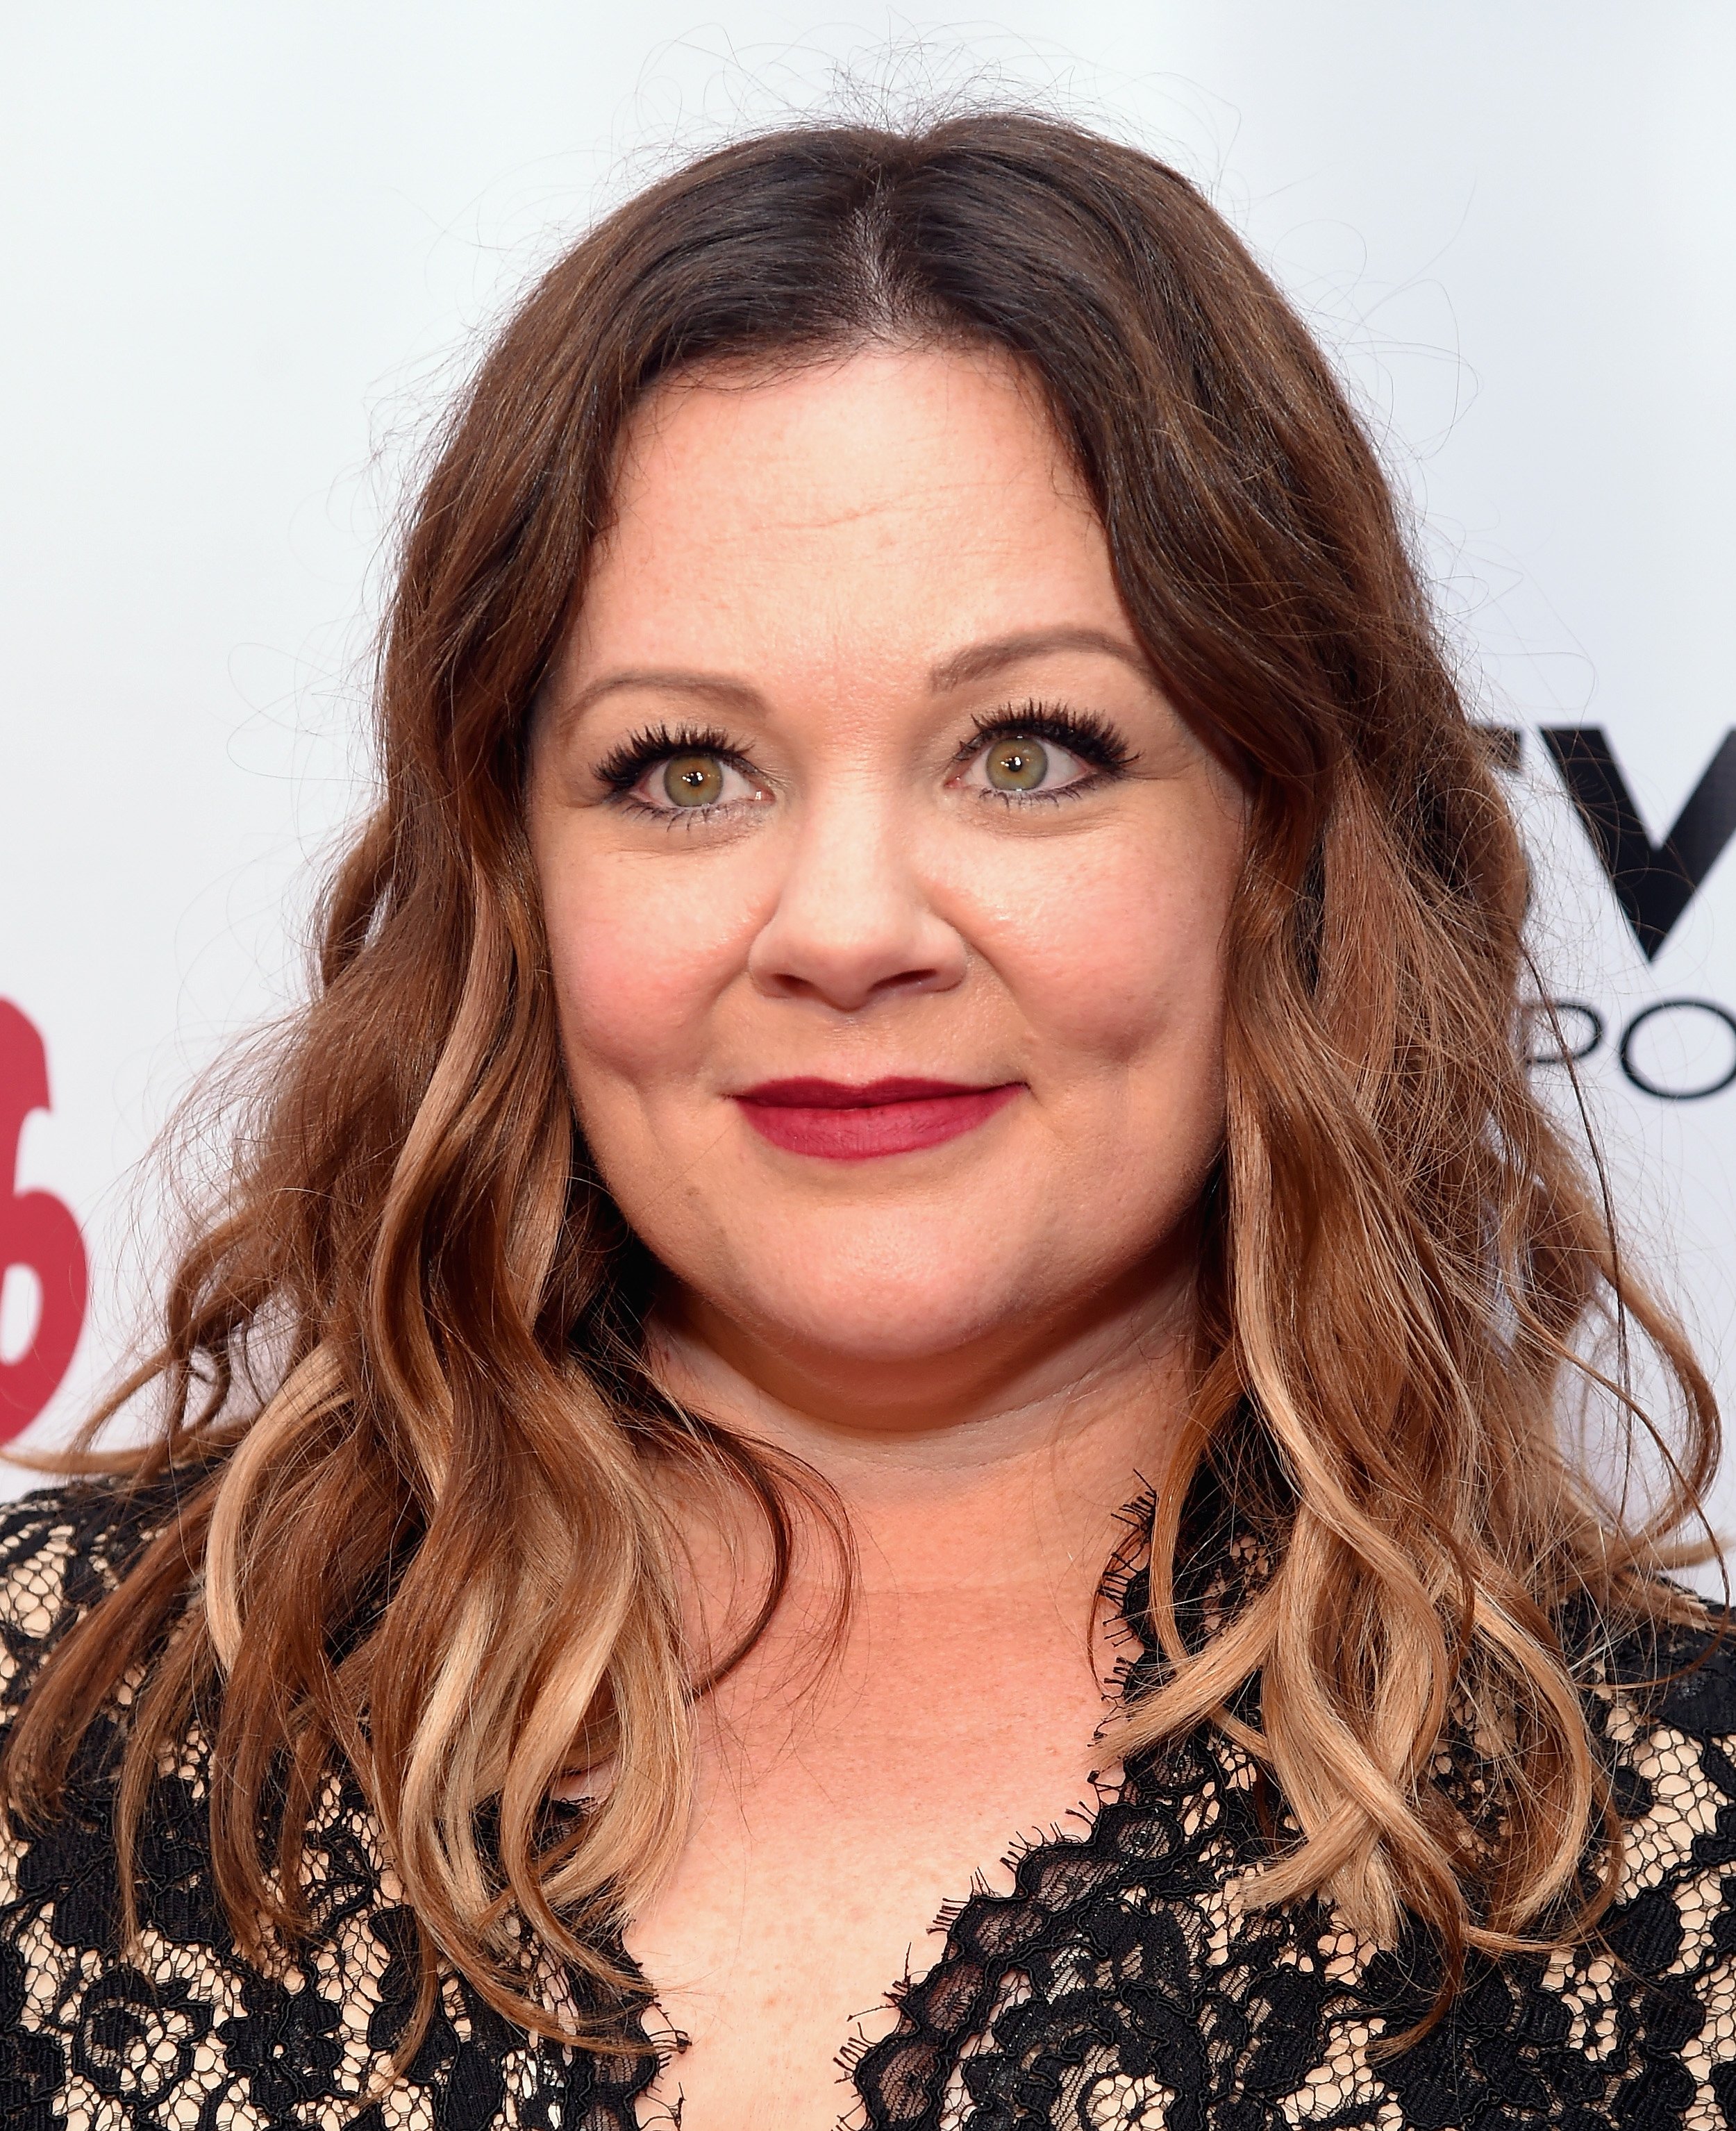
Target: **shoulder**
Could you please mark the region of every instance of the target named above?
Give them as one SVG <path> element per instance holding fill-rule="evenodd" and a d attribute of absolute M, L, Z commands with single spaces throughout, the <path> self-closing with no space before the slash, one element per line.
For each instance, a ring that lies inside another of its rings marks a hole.
<path fill-rule="evenodd" d="M 1669 2131 L 1736 2120 L 1736 1634 L 1724 1609 L 1674 1592 L 1664 1594 L 1676 1618 L 1642 1626 L 1620 1626 L 1588 1611 L 1563 1634 L 1622 1824 L 1622 1850 L 1613 1898 L 1593 1935 L 1549 1954 L 1473 1955 L 1462 1987 L 1440 2025 L 1384 2062 L 1378 2072 L 1399 2123 L 1417 2125 L 1537 2123 L 1642 2125 Z M 1410 2028 L 1427 2014 L 1436 1971 L 1408 1947 L 1376 1956 L 1362 1979 L 1361 1995 L 1389 2036 Z"/>
<path fill-rule="evenodd" d="M 458 2131 L 545 2131 L 559 2125 L 631 2131 L 634 2097 L 652 2077 L 650 2060 L 549 2047 L 508 2023 L 444 1964 L 426 2032 L 407 2067 L 396 2056 L 424 1981 L 420 1939 L 387 1862 L 382 1832 L 354 1782 L 334 1774 L 314 1801 L 300 1856 L 310 1929 L 292 1965 L 257 1966 L 237 1947 L 218 1884 L 210 1843 L 211 1736 L 194 1721 L 145 1796 L 131 1865 L 137 1930 L 126 1932 L 112 1760 L 99 1752 L 69 1781 L 63 1809 L 43 1823 L 0 1817 L 0 2122 L 49 2131 L 64 2120 L 122 2131 L 236 2124 L 298 2131 L 324 2123 Z M 0 1727 L 17 1708 L 55 1643 L 118 1585 L 144 1548 L 176 1518 L 174 1480 L 146 1487 L 105 1482 L 42 1490 L 0 1507 Z M 543 1977 L 557 2001 L 578 1989 L 549 1962 Z"/>
<path fill-rule="evenodd" d="M 1726 2016 L 1736 2015 L 1736 1619 L 1722 1605 L 1671 1592 L 1680 1617 L 1671 1621 L 1617 1629 L 1603 1625 L 1580 1666 L 1589 1719 L 1603 1750 L 1622 1827 L 1622 1856 L 1614 1904 L 1604 1920 L 1606 1940 L 1636 1975 L 1689 1984 L 1702 2006 L 1716 2000 Z"/>
<path fill-rule="evenodd" d="M 1599 1701 L 1628 1710 L 1636 1722 L 1660 1724 L 1699 1740 L 1736 1735 L 1736 1613 L 1721 1603 L 1668 1587 L 1679 1618 L 1655 1624 L 1616 1626 L 1595 1615 L 1582 1616 L 1568 1650 L 1589 1689 Z"/>
<path fill-rule="evenodd" d="M 1682 1905 L 1708 1925 L 1725 1917 L 1736 1889 L 1736 1620 L 1726 1607 L 1683 1595 L 1677 1621 L 1606 1633 L 1584 1675 L 1591 1722 L 1607 1744 L 1615 1803 L 1624 1824 L 1624 1860 L 1619 1889 L 1623 1904 L 1650 1892 L 1700 1884 L 1700 1897 Z M 1726 1951 L 1731 1926 L 1719 1921 L 1716 1935 Z"/>
<path fill-rule="evenodd" d="M 117 1587 L 142 1549 L 175 1516 L 176 1489 L 172 1480 L 141 1487 L 105 1478 L 44 1488 L 0 1505 L 0 1715 L 16 1709 L 49 1652 L 69 1630 Z"/>
<path fill-rule="evenodd" d="M 1686 1814 L 1689 1793 L 1669 1771 L 1694 1769 L 1696 1784 L 1736 1779 L 1728 1750 L 1736 1749 L 1736 1616 L 1723 1605 L 1664 1583 L 1656 1618 L 1623 1619 L 1587 1603 L 1561 1625 L 1562 1647 L 1580 1688 L 1590 1728 L 1614 1784 L 1614 1802 L 1624 1822 L 1647 1821 L 1660 1833 L 1671 1813 Z M 1686 1844 L 1694 1831 L 1685 1817 L 1680 1832 Z"/>

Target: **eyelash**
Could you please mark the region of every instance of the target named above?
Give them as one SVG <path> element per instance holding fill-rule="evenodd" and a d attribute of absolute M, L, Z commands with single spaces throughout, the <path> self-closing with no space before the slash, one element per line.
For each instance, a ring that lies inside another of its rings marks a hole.
<path fill-rule="evenodd" d="M 1109 723 L 1098 714 L 1033 699 L 976 719 L 971 736 L 955 751 L 955 767 L 968 764 L 985 747 L 1000 740 L 1024 735 L 1063 747 L 1102 776 L 1114 778 L 1125 770 L 1132 753 Z M 631 735 L 597 764 L 595 773 L 618 802 L 631 804 L 632 788 L 659 761 L 684 754 L 707 754 L 746 774 L 753 774 L 746 758 L 716 728 L 658 725 Z M 1052 794 L 1033 793 L 1030 798 L 1047 798 L 1052 803 L 1085 788 L 1092 778 Z M 1012 805 L 1024 802 L 1013 794 L 995 794 Z M 712 810 L 696 809 L 681 817 L 689 821 Z M 644 811 L 664 819 L 668 810 L 645 807 Z"/>
<path fill-rule="evenodd" d="M 649 768 L 674 755 L 690 754 L 711 755 L 745 773 L 750 769 L 746 759 L 717 729 L 659 725 L 629 736 L 597 765 L 596 776 L 616 796 L 625 800 Z"/>
<path fill-rule="evenodd" d="M 987 745 L 1002 739 L 1025 736 L 1063 747 L 1102 774 L 1113 777 L 1124 772 L 1131 759 L 1131 752 L 1108 721 L 1095 712 L 1074 711 L 1054 703 L 1032 698 L 1021 705 L 977 718 L 971 738 L 962 745 L 954 759 L 957 765 L 968 763 Z"/>

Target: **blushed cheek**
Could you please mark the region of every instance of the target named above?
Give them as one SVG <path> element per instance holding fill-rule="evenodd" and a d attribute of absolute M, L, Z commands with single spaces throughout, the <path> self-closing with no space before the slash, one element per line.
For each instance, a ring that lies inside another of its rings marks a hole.
<path fill-rule="evenodd" d="M 1020 917 L 1004 925 L 997 959 L 1009 987 L 1022 997 L 1029 1022 L 1082 1066 L 1122 1072 L 1145 1061 L 1183 1075 L 1194 1065 L 1206 1079 L 1216 1082 L 1222 1014 L 1224 928 L 1230 886 L 1216 851 L 1201 851 L 1197 867 L 1153 864 L 1149 848 L 1122 863 L 1076 869 L 1042 897 L 1025 899 Z"/>
<path fill-rule="evenodd" d="M 736 957 L 733 927 L 714 898 L 660 897 L 633 879 L 615 879 L 606 866 L 597 874 L 564 882 L 546 906 L 551 955 L 563 1043 L 578 1101 L 587 1109 L 587 1083 L 600 1078 L 643 1085 L 693 1074 L 703 1061 L 708 1013 Z"/>
<path fill-rule="evenodd" d="M 1070 1149 L 1070 1174 L 1092 1181 L 1087 1195 L 1108 1238 L 1147 1249 L 1196 1199 L 1224 1132 L 1222 899 L 1167 869 L 1154 873 L 1148 864 L 1142 873 L 1101 883 L 1096 894 L 1081 894 L 1067 930 L 1070 951 L 1064 957 L 1046 953 L 1032 980 L 1043 985 L 1060 1096 L 1052 1113 Z"/>

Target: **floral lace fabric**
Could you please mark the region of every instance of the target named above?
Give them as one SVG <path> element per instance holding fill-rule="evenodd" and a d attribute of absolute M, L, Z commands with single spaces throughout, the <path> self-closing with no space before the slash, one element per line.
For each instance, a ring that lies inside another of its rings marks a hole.
<path fill-rule="evenodd" d="M 1724 1647 L 1671 1684 L 1641 1687 L 1695 1653 L 1690 1633 L 1678 1650 L 1628 1652 L 1586 1702 L 1614 1769 L 1629 1841 L 1623 1886 L 1599 1947 L 1475 1964 L 1448 2018 L 1410 2050 L 1382 2059 L 1369 2046 L 1413 2024 L 1434 1995 L 1427 1947 L 1364 1948 L 1319 1903 L 1246 1911 L 1229 1892 L 1238 1870 L 1267 1846 L 1270 1810 L 1250 1760 L 1215 1731 L 1134 1759 L 1082 1836 L 1038 1845 L 1019 1860 L 1012 1894 L 976 1893 L 952 1918 L 936 1966 L 901 1991 L 897 2027 L 853 2064 L 858 2120 L 869 2131 L 1691 2131 L 1736 2123 L 1736 1655 Z M 0 1839 L 0 2123 L 31 2131 L 633 2131 L 653 2060 L 569 2051 L 511 2028 L 448 1973 L 427 2037 L 400 2076 L 388 2076 L 392 2050 L 415 1998 L 414 1935 L 363 1801 L 334 1781 L 309 1832 L 316 1932 L 292 1974 L 264 1977 L 236 1953 L 210 1884 L 203 1741 L 195 1735 L 158 1785 L 141 1840 L 141 1946 L 124 1957 L 113 1844 L 112 1734 L 89 1741 L 60 1819 L 31 1840 L 9 1830 Z M 15 1710 L 53 1640 L 114 1584 L 152 1521 L 151 1506 L 96 1487 L 41 1492 L 0 1511 L 0 1719 Z"/>

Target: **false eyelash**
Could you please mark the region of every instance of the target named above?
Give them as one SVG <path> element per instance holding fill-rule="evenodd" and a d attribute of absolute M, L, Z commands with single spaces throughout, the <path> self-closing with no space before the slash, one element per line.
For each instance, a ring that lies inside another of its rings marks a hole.
<path fill-rule="evenodd" d="M 1077 711 L 1034 699 L 977 717 L 971 736 L 959 749 L 957 759 L 962 763 L 972 758 L 985 744 L 1001 738 L 1024 735 L 1064 747 L 1100 770 L 1113 775 L 1125 769 L 1132 759 L 1132 751 L 1107 721 L 1096 712 Z"/>
<path fill-rule="evenodd" d="M 658 725 L 630 735 L 597 764 L 595 774 L 612 793 L 628 793 L 648 769 L 659 760 L 681 754 L 708 754 L 738 769 L 744 766 L 743 759 L 722 733 L 713 728 Z"/>

